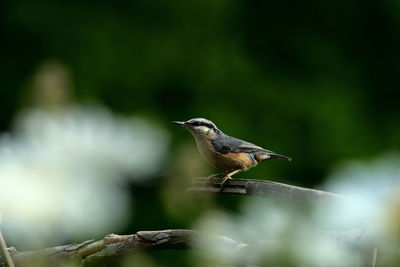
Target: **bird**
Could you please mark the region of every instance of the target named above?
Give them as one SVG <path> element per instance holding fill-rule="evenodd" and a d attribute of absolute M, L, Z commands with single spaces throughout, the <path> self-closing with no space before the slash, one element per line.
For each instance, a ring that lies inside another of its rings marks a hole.
<path fill-rule="evenodd" d="M 239 172 L 245 171 L 258 165 L 258 163 L 271 159 L 277 158 L 292 161 L 290 157 L 284 156 L 251 143 L 225 134 L 211 121 L 203 118 L 195 118 L 185 121 L 173 121 L 174 124 L 179 125 L 187 129 L 193 136 L 196 142 L 197 147 L 202 157 L 211 165 L 222 170 L 225 172 L 209 176 L 208 178 L 224 177 L 220 187 L 222 187 L 226 181 Z"/>

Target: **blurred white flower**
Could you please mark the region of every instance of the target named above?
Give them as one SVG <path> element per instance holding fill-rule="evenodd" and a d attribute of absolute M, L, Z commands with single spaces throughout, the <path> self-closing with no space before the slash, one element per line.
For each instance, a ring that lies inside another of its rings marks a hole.
<path fill-rule="evenodd" d="M 222 235 L 250 245 L 244 249 L 234 250 L 230 247 L 213 242 L 209 239 L 199 240 L 202 247 L 209 252 L 209 256 L 223 264 L 234 265 L 241 263 L 259 266 L 273 265 L 274 266 L 355 266 L 359 259 L 358 251 L 350 248 L 348 243 L 343 242 L 343 236 L 339 237 L 335 232 L 344 231 L 359 230 L 351 237 L 359 237 L 358 247 L 368 249 L 383 244 L 386 253 L 398 247 L 400 236 L 400 198 L 396 189 L 400 172 L 400 157 L 396 153 L 378 157 L 372 161 L 366 162 L 348 162 L 338 167 L 329 177 L 325 186 L 325 190 L 352 196 L 348 201 L 339 201 L 330 206 L 305 206 L 297 204 L 258 198 L 247 199 L 242 207 L 240 214 L 233 215 L 222 212 L 215 212 L 205 215 L 199 222 L 199 228 L 206 233 L 216 235 Z M 385 262 L 397 262 L 392 259 Z M 393 213 L 394 208 L 398 211 Z"/>
<path fill-rule="evenodd" d="M 355 259 L 351 252 L 340 248 L 335 238 L 328 234 L 321 234 L 315 224 L 310 220 L 308 210 L 303 208 L 299 210 L 296 206 L 258 198 L 246 201 L 242 209 L 241 215 L 230 215 L 219 212 L 206 215 L 199 223 L 199 228 L 207 234 L 222 235 L 247 244 L 245 248 L 235 250 L 218 242 L 209 242 L 213 239 L 200 240 L 201 247 L 207 251 L 209 256 L 223 264 L 234 266 L 241 262 L 243 266 L 314 266 L 326 266 L 336 259 L 342 259 L 341 263 L 337 262 L 335 266 L 346 266 Z"/>
<path fill-rule="evenodd" d="M 327 191 L 338 193 L 352 197 L 351 201 L 344 204 L 339 202 L 328 210 L 318 209 L 316 218 L 321 219 L 320 223 L 330 227 L 341 228 L 353 225 L 366 227 L 371 221 L 380 216 L 381 211 L 385 210 L 384 208 L 393 189 L 400 186 L 400 155 L 393 153 L 378 156 L 372 160 L 363 162 L 359 161 L 349 161 L 340 165 L 328 176 L 327 181 L 323 187 Z M 330 214 L 341 215 L 339 216 L 330 216 Z"/>
<path fill-rule="evenodd" d="M 86 238 L 98 234 L 116 231 L 123 225 L 129 212 L 127 192 L 123 188 L 123 179 L 143 179 L 157 172 L 167 147 L 167 134 L 159 128 L 139 118 L 125 119 L 114 115 L 102 108 L 88 108 L 74 107 L 56 111 L 32 110 L 17 119 L 15 132 L 11 135 L 4 135 L 0 141 L 0 211 L 3 215 L 3 229 L 10 243 L 20 243 L 55 241 L 61 238 Z"/>
<path fill-rule="evenodd" d="M 338 202 L 328 210 L 319 209 L 315 209 L 314 218 L 321 226 L 340 229 L 354 227 L 361 227 L 364 231 L 360 245 L 365 248 L 378 247 L 378 251 L 383 251 L 380 262 L 385 266 L 398 266 L 399 257 L 398 250 L 400 243 L 400 199 L 399 195 L 400 183 L 400 154 L 396 153 L 387 153 L 376 157 L 368 161 L 353 161 L 347 162 L 337 167 L 328 178 L 325 185 L 325 189 L 336 193 L 345 194 L 352 197 L 351 201 L 343 203 Z"/>

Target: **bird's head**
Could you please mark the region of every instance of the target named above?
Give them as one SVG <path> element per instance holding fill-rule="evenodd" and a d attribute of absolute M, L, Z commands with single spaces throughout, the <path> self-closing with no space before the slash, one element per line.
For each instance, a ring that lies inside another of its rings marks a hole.
<path fill-rule="evenodd" d="M 214 139 L 216 135 L 220 133 L 220 131 L 216 126 L 214 123 L 209 120 L 202 118 L 194 118 L 184 122 L 176 121 L 172 122 L 183 127 L 190 131 L 194 137 L 201 138 Z"/>

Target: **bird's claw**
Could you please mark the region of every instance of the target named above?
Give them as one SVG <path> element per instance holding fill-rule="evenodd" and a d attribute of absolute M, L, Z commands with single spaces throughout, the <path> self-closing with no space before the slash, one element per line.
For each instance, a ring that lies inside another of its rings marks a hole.
<path fill-rule="evenodd" d="M 224 186 L 225 183 L 230 179 L 232 179 L 231 176 L 227 175 L 228 176 L 225 176 L 223 180 L 220 184 L 220 192 L 223 190 Z"/>

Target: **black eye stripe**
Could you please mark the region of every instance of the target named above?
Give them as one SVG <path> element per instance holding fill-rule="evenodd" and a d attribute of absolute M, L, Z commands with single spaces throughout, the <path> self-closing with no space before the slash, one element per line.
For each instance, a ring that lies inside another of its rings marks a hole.
<path fill-rule="evenodd" d="M 193 123 L 189 123 L 193 126 L 205 126 L 209 128 L 213 128 L 212 129 L 214 128 L 213 125 L 209 124 L 210 123 L 200 122 L 191 122 Z"/>

